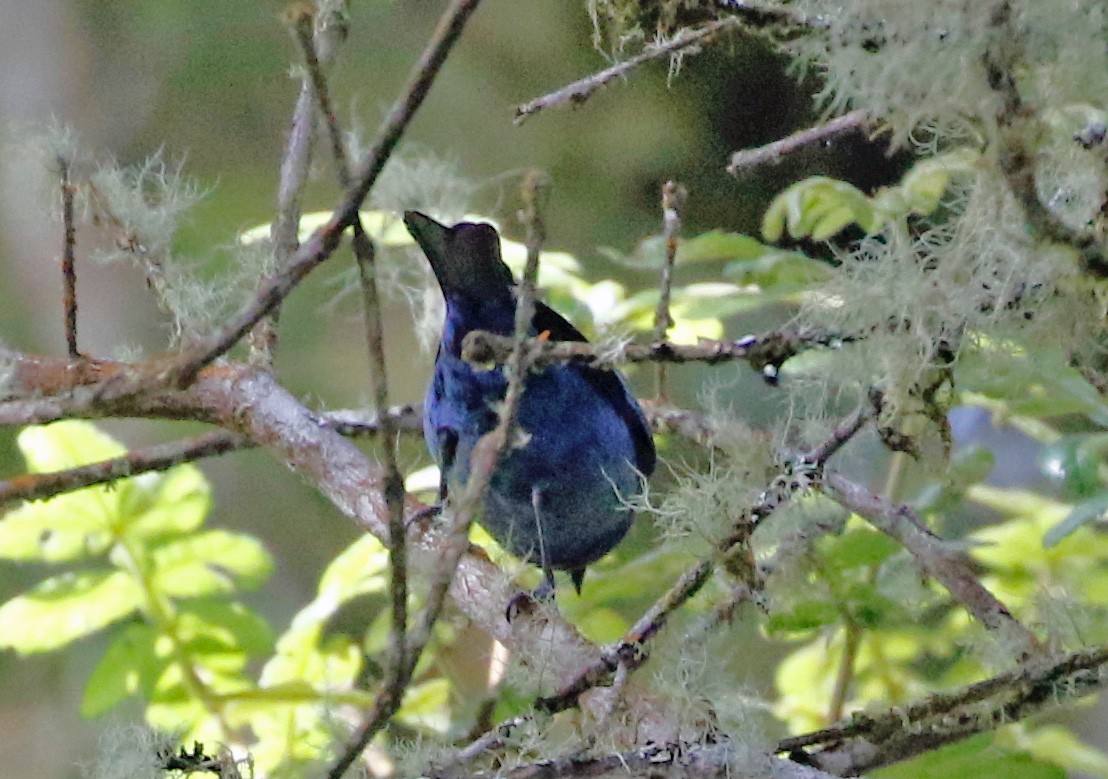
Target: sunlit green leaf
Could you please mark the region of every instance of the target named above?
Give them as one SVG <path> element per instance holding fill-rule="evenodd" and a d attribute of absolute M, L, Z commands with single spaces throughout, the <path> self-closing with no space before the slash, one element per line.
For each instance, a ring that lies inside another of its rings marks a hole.
<path fill-rule="evenodd" d="M 138 489 L 132 490 L 133 500 L 123 505 L 129 535 L 151 541 L 195 530 L 202 525 L 211 507 L 211 488 L 201 471 L 193 465 L 186 463 L 173 468 L 150 481 L 140 481 Z"/>
<path fill-rule="evenodd" d="M 872 772 L 872 776 L 882 779 L 944 779 L 982 777 L 1003 777 L 1007 779 L 1065 779 L 1067 773 L 1061 767 L 1038 760 L 1028 753 L 1003 749 L 996 745 L 992 734 L 984 734 L 921 755 L 915 758 Z"/>
<path fill-rule="evenodd" d="M 59 574 L 44 581 L 0 606 L 0 648 L 10 648 L 24 654 L 54 650 L 99 630 L 133 613 L 142 604 L 142 593 L 132 578 L 121 571 L 83 571 Z"/>
<path fill-rule="evenodd" d="M 792 605 L 786 610 L 776 611 L 771 614 L 766 624 L 766 630 L 771 634 L 783 633 L 808 630 L 819 627 L 836 623 L 841 619 L 842 613 L 833 601 L 824 600 L 805 600 Z"/>
<path fill-rule="evenodd" d="M 787 291 L 808 286 L 829 278 L 829 269 L 827 265 L 795 252 L 776 251 L 767 253 L 754 260 L 730 262 L 724 269 L 724 275 L 743 285 L 754 284 L 769 292 L 783 286 Z"/>
<path fill-rule="evenodd" d="M 121 630 L 106 650 L 87 680 L 81 704 L 81 714 L 86 717 L 93 717 L 102 714 L 130 696 L 141 694 L 149 694 L 164 669 L 167 658 L 159 657 L 156 648 L 157 633 L 147 624 L 128 624 Z"/>
<path fill-rule="evenodd" d="M 820 546 L 823 555 L 830 565 L 843 570 L 863 566 L 876 566 L 900 549 L 900 545 L 885 534 L 868 528 L 850 528 L 837 537 L 824 539 L 827 543 Z"/>
<path fill-rule="evenodd" d="M 780 250 L 763 243 L 752 236 L 719 230 L 713 230 L 680 242 L 676 261 L 683 262 L 754 260 L 768 253 L 776 253 Z"/>
<path fill-rule="evenodd" d="M 366 533 L 350 545 L 330 563 L 320 578 L 319 593 L 321 599 L 326 598 L 336 606 L 357 596 L 373 592 L 383 592 L 387 584 L 388 551 L 378 538 Z"/>
<path fill-rule="evenodd" d="M 275 639 L 272 628 L 264 618 L 243 604 L 216 597 L 185 600 L 179 603 L 176 624 L 176 637 L 189 648 L 206 647 L 213 651 L 234 650 L 245 655 L 258 655 L 272 650 Z"/>
<path fill-rule="evenodd" d="M 428 729 L 444 734 L 449 729 L 450 721 L 448 705 L 450 692 L 450 684 L 446 678 L 436 678 L 409 687 L 405 694 L 403 703 L 395 717 L 409 726 Z"/>
<path fill-rule="evenodd" d="M 1108 755 L 1103 751 L 1081 741 L 1067 728 L 1056 725 L 1048 725 L 1032 729 L 1024 728 L 1015 728 L 998 735 L 998 739 L 1005 739 L 1011 733 L 1013 744 L 1037 758 L 1076 773 L 1108 779 Z"/>
<path fill-rule="evenodd" d="M 995 455 L 989 448 L 981 444 L 975 443 L 958 448 L 955 452 L 950 464 L 947 469 L 947 475 L 951 482 L 959 486 L 974 484 L 984 481 L 991 473 L 995 465 Z"/>
<path fill-rule="evenodd" d="M 30 472 L 39 473 L 58 471 L 122 456 L 127 452 L 123 446 L 88 422 L 76 420 L 66 420 L 47 425 L 24 428 L 18 435 L 17 442 Z"/>
<path fill-rule="evenodd" d="M 213 530 L 167 542 L 155 548 L 153 555 L 156 589 L 172 597 L 195 597 L 220 592 L 229 592 L 237 586 L 249 588 L 260 586 L 272 572 L 273 560 L 260 542 L 249 536 L 222 530 Z"/>
<path fill-rule="evenodd" d="M 1059 522 L 1049 529 L 1043 538 L 1043 544 L 1049 547 L 1054 546 L 1080 528 L 1103 517 L 1108 511 L 1108 490 L 1075 505 L 1071 511 Z"/>
<path fill-rule="evenodd" d="M 60 496 L 45 502 L 25 504 L 0 519 L 0 559 L 28 561 L 61 562 L 102 555 L 112 544 L 115 535 L 107 516 L 90 505 L 90 494 L 87 489 L 78 492 Z"/>

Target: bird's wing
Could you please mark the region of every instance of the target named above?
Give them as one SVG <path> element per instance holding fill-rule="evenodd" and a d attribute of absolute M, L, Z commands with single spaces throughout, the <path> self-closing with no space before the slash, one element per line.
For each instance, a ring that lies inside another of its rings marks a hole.
<path fill-rule="evenodd" d="M 610 400 L 631 433 L 636 453 L 636 468 L 646 476 L 653 472 L 656 460 L 656 453 L 649 425 L 640 407 L 631 394 L 622 376 L 616 371 L 582 367 L 581 373 L 589 384 L 599 393 Z M 563 317 L 544 303 L 536 301 L 532 325 L 537 333 L 549 332 L 549 338 L 554 341 L 588 342 L 585 336 Z"/>

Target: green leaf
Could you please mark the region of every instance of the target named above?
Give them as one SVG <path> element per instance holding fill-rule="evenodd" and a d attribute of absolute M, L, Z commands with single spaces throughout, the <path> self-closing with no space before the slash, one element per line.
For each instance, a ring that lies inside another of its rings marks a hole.
<path fill-rule="evenodd" d="M 954 175 L 972 171 L 980 154 L 972 149 L 959 149 L 952 152 L 926 159 L 916 164 L 896 186 L 882 188 L 871 198 L 849 183 L 823 176 L 811 177 L 791 185 L 774 198 L 763 217 L 762 235 L 770 244 L 779 241 L 786 230 L 794 240 L 807 237 L 825 242 L 851 224 L 856 224 L 867 234 L 873 235 L 890 222 L 903 219 L 911 214 L 928 215 L 936 210 Z"/>
<path fill-rule="evenodd" d="M 388 561 L 388 551 L 376 537 L 367 533 L 355 541 L 329 564 L 320 579 L 319 590 L 320 599 L 326 599 L 336 607 L 356 597 L 373 592 L 384 592 L 387 583 Z"/>
<path fill-rule="evenodd" d="M 161 474 L 149 473 L 100 486 L 90 487 L 60 495 L 47 500 L 24 504 L 0 522 L 0 558 L 60 562 L 98 556 L 107 552 L 115 541 L 126 533 L 139 540 L 163 538 L 193 530 L 202 523 L 210 507 L 210 488 L 198 468 L 185 464 Z M 89 423 L 67 423 L 25 429 L 19 436 L 20 445 L 32 470 L 66 468 L 121 455 L 125 449 Z"/>
<path fill-rule="evenodd" d="M 763 243 L 755 238 L 745 234 L 729 232 L 716 229 L 681 242 L 678 247 L 677 262 L 732 261 L 738 260 L 743 261 L 755 260 L 768 253 L 776 253 L 780 250 Z"/>
<path fill-rule="evenodd" d="M 1061 350 L 1038 349 L 1024 350 L 1007 343 L 987 344 L 979 351 L 970 351 L 959 361 L 957 379 L 960 390 L 968 394 L 977 393 L 1005 402 L 1006 413 L 1037 418 L 1052 418 L 1077 413 L 1084 414 L 1099 426 L 1108 427 L 1108 407 L 1097 389 L 1086 380 L 1077 369 L 1068 364 Z"/>
<path fill-rule="evenodd" d="M 0 559 L 49 562 L 64 562 L 103 555 L 114 541 L 114 534 L 107 517 L 92 504 L 89 490 L 82 490 L 37 503 L 26 503 L 0 520 Z"/>
<path fill-rule="evenodd" d="M 995 454 L 987 447 L 981 444 L 975 443 L 957 449 L 947 469 L 947 477 L 954 486 L 962 488 L 966 486 L 984 481 L 991 473 L 995 465 Z"/>
<path fill-rule="evenodd" d="M 766 624 L 766 631 L 772 635 L 778 633 L 802 631 L 837 623 L 841 617 L 841 612 L 835 603 L 825 599 L 803 601 L 792 605 L 789 609 L 772 613 Z"/>
<path fill-rule="evenodd" d="M 275 639 L 272 628 L 263 617 L 243 604 L 216 597 L 183 601 L 178 606 L 176 630 L 178 639 L 189 648 L 204 646 L 221 650 L 237 650 L 247 655 L 259 655 L 272 651 Z"/>
<path fill-rule="evenodd" d="M 128 697 L 141 694 L 148 695 L 164 669 L 167 659 L 159 657 L 156 648 L 157 635 L 149 625 L 136 623 L 124 626 L 115 639 L 108 647 L 88 678 L 82 699 L 81 714 L 86 717 L 94 717 L 104 713 Z"/>
<path fill-rule="evenodd" d="M 846 570 L 854 568 L 877 566 L 900 549 L 899 543 L 882 533 L 865 528 L 854 528 L 846 531 L 837 537 L 828 537 L 824 539 L 825 543 L 820 546 L 821 552 L 830 564 L 839 570 Z"/>
<path fill-rule="evenodd" d="M 99 630 L 135 612 L 142 604 L 142 593 L 130 576 L 120 571 L 84 571 L 64 573 L 45 580 L 27 592 L 8 601 L 0 607 L 0 648 L 10 648 L 22 654 L 52 651 Z"/>
<path fill-rule="evenodd" d="M 846 206 L 837 206 L 829 209 L 816 220 L 811 229 L 811 236 L 814 241 L 826 241 L 841 231 L 856 220 L 856 213 Z"/>
<path fill-rule="evenodd" d="M 913 759 L 878 770 L 870 774 L 877 779 L 951 779 L 955 777 L 1002 777 L 1006 779 L 1065 779 L 1067 773 L 1059 766 L 1040 761 L 1025 752 L 1004 749 L 995 743 L 993 734 L 984 734 L 934 751 L 925 753 Z"/>
<path fill-rule="evenodd" d="M 31 473 L 54 472 L 126 455 L 126 448 L 90 423 L 76 420 L 68 420 L 45 425 L 25 428 L 18 434 L 17 443 Z"/>
<path fill-rule="evenodd" d="M 155 574 L 154 589 L 170 597 L 197 597 L 220 592 L 229 592 L 236 587 L 255 588 L 265 581 L 273 571 L 273 560 L 260 542 L 249 536 L 222 530 L 213 530 L 170 541 L 155 548 L 152 557 Z"/>
<path fill-rule="evenodd" d="M 733 284 L 718 282 L 692 284 L 674 290 L 671 312 L 675 320 L 705 320 L 710 319 L 721 320 L 750 309 L 761 302 L 757 293 Z"/>
<path fill-rule="evenodd" d="M 1068 536 L 1082 527 L 1103 517 L 1108 510 L 1108 491 L 1104 491 L 1093 497 L 1075 505 L 1062 521 L 1054 525 L 1043 537 L 1043 544 L 1047 547 L 1053 547 Z"/>
<path fill-rule="evenodd" d="M 830 269 L 823 263 L 796 252 L 774 251 L 752 260 L 730 262 L 723 270 L 724 276 L 744 285 L 755 284 L 767 291 L 775 290 L 782 287 L 789 291 L 800 289 L 825 280 L 830 276 Z"/>
<path fill-rule="evenodd" d="M 1017 731 L 1015 740 L 1017 745 L 1037 758 L 1054 764 L 1073 772 L 1108 779 L 1108 756 L 1101 750 L 1082 742 L 1067 728 L 1056 725 L 1048 725 L 1026 732 L 1022 730 Z"/>
<path fill-rule="evenodd" d="M 137 488 L 130 493 L 132 500 L 123 504 L 122 510 L 126 519 L 128 535 L 147 541 L 151 541 L 191 532 L 202 525 L 211 507 L 211 487 L 200 470 L 192 464 L 182 464 L 169 470 L 150 481 L 143 481 L 144 477 L 139 477 Z"/>
<path fill-rule="evenodd" d="M 410 726 L 434 730 L 438 733 L 446 733 L 450 728 L 449 703 L 450 685 L 448 680 L 440 677 L 409 687 L 405 694 L 403 703 L 396 715 L 396 719 Z"/>
<path fill-rule="evenodd" d="M 917 162 L 905 175 L 897 188 L 902 194 L 907 205 L 913 213 L 924 215 L 931 214 L 938 206 L 954 175 L 972 173 L 981 154 L 975 149 L 958 149 Z"/>

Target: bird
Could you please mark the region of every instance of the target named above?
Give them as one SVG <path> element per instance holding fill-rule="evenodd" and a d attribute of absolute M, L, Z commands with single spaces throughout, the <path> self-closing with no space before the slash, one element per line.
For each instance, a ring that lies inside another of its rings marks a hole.
<path fill-rule="evenodd" d="M 642 492 L 644 481 L 655 469 L 656 451 L 647 419 L 620 372 L 573 364 L 555 364 L 526 374 L 516 417 L 522 443 L 510 444 L 494 471 L 477 521 L 509 552 L 542 568 L 543 582 L 527 596 L 537 601 L 554 597 L 554 569 L 567 571 L 579 596 L 586 568 L 615 547 L 631 528 L 634 513 L 627 501 Z M 439 496 L 441 504 L 468 479 L 471 455 L 479 439 L 498 425 L 498 405 L 504 398 L 508 383 L 501 365 L 490 369 L 470 364 L 460 356 L 464 337 L 476 329 L 507 336 L 513 333 L 518 290 L 511 271 L 502 260 L 499 234 L 491 224 L 462 221 L 448 227 L 417 211 L 405 211 L 404 224 L 426 256 L 445 300 L 445 319 L 423 410 L 423 428 L 426 444 L 441 473 Z M 536 301 L 528 335 L 556 341 L 586 342 L 585 335 L 542 301 Z"/>

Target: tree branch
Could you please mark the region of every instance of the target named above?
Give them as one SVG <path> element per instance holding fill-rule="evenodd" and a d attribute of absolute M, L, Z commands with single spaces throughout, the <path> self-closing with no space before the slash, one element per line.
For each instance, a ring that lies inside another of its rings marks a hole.
<path fill-rule="evenodd" d="M 434 779 L 452 779 L 463 776 L 479 779 L 550 779 L 589 777 L 593 779 L 655 779 L 662 776 L 673 779 L 712 779 L 832 779 L 832 775 L 817 768 L 744 750 L 742 759 L 729 742 L 718 743 L 661 743 L 618 754 L 585 755 L 574 754 L 510 768 L 461 774 L 449 772 L 433 773 Z"/>
<path fill-rule="evenodd" d="M 166 470 L 182 463 L 255 447 L 254 443 L 241 435 L 221 430 L 177 441 L 162 443 L 131 451 L 120 457 L 56 472 L 25 474 L 0 482 L 0 504 L 23 500 L 28 501 L 39 500 L 86 487 L 103 484 L 149 472 Z M 344 436 L 378 435 L 382 428 L 376 417 L 358 420 L 353 412 L 333 412 L 318 418 L 319 424 Z M 394 429 L 412 432 L 422 432 L 419 410 L 411 406 L 389 408 L 387 415 Z"/>
<path fill-rule="evenodd" d="M 72 183 L 70 173 L 71 161 L 60 154 L 56 160 L 60 171 L 60 182 L 64 236 L 61 266 L 63 281 L 63 298 L 64 328 L 68 356 L 72 358 L 80 357 L 77 340 L 77 307 L 75 261 L 76 233 L 74 217 L 74 203 L 75 187 Z"/>
<path fill-rule="evenodd" d="M 916 702 L 875 715 L 858 712 L 826 729 L 780 740 L 776 750 L 840 776 L 855 776 L 1019 720 L 1061 704 L 1066 700 L 1090 694 L 1104 687 L 1103 668 L 1108 662 L 1108 647 L 1100 646 L 1019 665 L 1008 671 L 950 692 L 940 692 Z M 821 750 L 802 751 L 816 745 L 825 745 Z"/>
<path fill-rule="evenodd" d="M 734 152 L 726 168 L 727 172 L 736 177 L 765 165 L 773 165 L 779 163 L 784 156 L 794 153 L 803 147 L 818 143 L 824 143 L 839 135 L 865 127 L 870 121 L 867 111 L 859 109 L 753 149 L 747 149 Z"/>
<path fill-rule="evenodd" d="M 1017 641 L 1027 656 L 1041 653 L 1042 647 L 1036 636 L 1014 617 L 1007 608 L 981 584 L 962 557 L 931 532 L 911 508 L 903 504 L 894 504 L 840 474 L 828 472 L 821 483 L 823 492 L 841 505 L 866 519 L 878 529 L 900 542 L 911 554 L 927 574 L 945 586 L 954 598 L 987 628 L 1005 633 Z"/>
<path fill-rule="evenodd" d="M 373 145 L 352 179 L 352 184 L 326 224 L 310 236 L 291 258 L 287 266 L 263 285 L 253 301 L 220 332 L 209 338 L 207 342 L 173 360 L 159 372 L 158 379 L 180 387 L 190 385 L 202 368 L 230 350 L 261 318 L 273 310 L 299 283 L 312 270 L 329 257 L 337 249 L 342 234 L 357 218 L 361 204 L 372 188 L 404 131 L 427 95 L 446 58 L 480 0 L 453 0 L 442 15 L 423 52 L 411 71 L 407 83 L 378 130 Z M 135 391 L 143 383 L 141 378 L 110 389 L 105 394 L 124 394 Z"/>
<path fill-rule="evenodd" d="M 779 331 L 770 331 L 760 336 L 750 335 L 736 341 L 721 341 L 703 340 L 694 346 L 663 341 L 646 344 L 612 344 L 576 342 L 555 342 L 532 338 L 525 342 L 528 363 L 536 369 L 552 364 L 569 362 L 609 369 L 626 363 L 651 362 L 687 363 L 698 362 L 713 364 L 735 361 L 748 361 L 757 370 L 767 373 L 767 366 L 776 368 L 792 357 L 806 350 L 819 347 L 837 348 L 855 338 L 806 330 L 787 329 Z M 473 331 L 465 337 L 462 347 L 462 358 L 477 364 L 504 363 L 510 353 L 511 339 L 484 331 Z"/>
<path fill-rule="evenodd" d="M 625 75 L 636 67 L 652 60 L 671 55 L 697 44 L 707 42 L 715 35 L 725 30 L 739 28 L 742 23 L 737 17 L 727 17 L 709 23 L 695 29 L 680 32 L 671 40 L 661 45 L 648 48 L 640 54 L 563 87 L 553 92 L 516 107 L 515 124 L 520 124 L 533 114 L 550 107 L 569 104 L 575 107 L 585 102 L 595 92 L 612 81 Z"/>
<path fill-rule="evenodd" d="M 678 246 L 678 241 L 681 228 L 681 213 L 687 193 L 673 181 L 667 181 L 662 188 L 663 234 L 665 244 L 665 261 L 663 265 L 659 284 L 660 292 L 655 318 L 654 342 L 664 342 L 669 329 L 673 324 L 670 307 L 672 279 Z M 658 362 L 655 367 L 655 395 L 660 400 L 665 400 L 667 396 L 666 379 L 666 367 L 664 362 Z"/>

